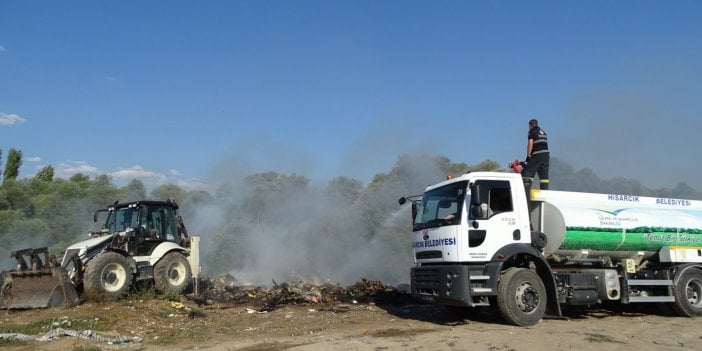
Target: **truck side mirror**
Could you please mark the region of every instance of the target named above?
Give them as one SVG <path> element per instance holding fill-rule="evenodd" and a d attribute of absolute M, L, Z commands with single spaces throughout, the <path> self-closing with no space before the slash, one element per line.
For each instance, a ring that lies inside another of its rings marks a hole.
<path fill-rule="evenodd" d="M 473 219 L 478 219 L 482 218 L 481 214 L 480 205 L 478 204 L 471 204 L 470 210 L 471 208 L 471 214 Z"/>
<path fill-rule="evenodd" d="M 412 220 L 413 222 L 417 215 L 418 209 L 417 201 L 413 200 L 410 200 L 403 196 L 404 197 L 399 198 L 397 202 L 401 205 L 403 205 L 408 202 L 406 201 L 411 201 Z M 417 198 L 415 197 L 410 197 L 413 198 Z"/>
<path fill-rule="evenodd" d="M 472 204 L 471 207 L 471 215 L 472 213 L 474 219 L 487 219 L 493 214 L 491 209 L 490 209 L 486 203 L 482 203 L 480 204 Z"/>
<path fill-rule="evenodd" d="M 479 186 L 475 183 L 470 183 L 469 185 L 471 193 L 470 204 L 470 214 L 473 219 L 479 219 L 483 218 L 481 211 L 481 206 Z"/>
<path fill-rule="evenodd" d="M 477 184 L 473 183 L 470 184 L 471 198 L 471 207 L 474 205 L 478 205 L 478 207 L 481 203 L 480 188 Z"/>

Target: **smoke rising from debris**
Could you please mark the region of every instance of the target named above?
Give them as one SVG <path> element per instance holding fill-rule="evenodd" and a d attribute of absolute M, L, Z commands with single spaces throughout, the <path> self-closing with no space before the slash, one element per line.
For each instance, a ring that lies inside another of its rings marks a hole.
<path fill-rule="evenodd" d="M 216 274 L 230 272 L 239 280 L 259 285 L 267 285 L 300 277 L 311 279 L 349 284 L 364 278 L 381 280 L 395 284 L 408 281 L 412 258 L 410 248 L 411 218 L 409 206 L 398 206 L 397 199 L 402 196 L 421 193 L 426 185 L 443 179 L 444 175 L 431 156 L 408 156 L 401 159 L 392 171 L 367 184 L 355 179 L 342 176 L 314 185 L 304 176 L 266 172 L 243 176 L 235 171 L 228 176 L 224 170 L 226 166 L 217 167 L 218 186 L 212 203 L 190 210 L 187 219 L 190 231 L 202 235 L 206 262 L 210 262 L 209 272 Z M 236 161 L 232 164 L 241 164 L 246 162 Z"/>

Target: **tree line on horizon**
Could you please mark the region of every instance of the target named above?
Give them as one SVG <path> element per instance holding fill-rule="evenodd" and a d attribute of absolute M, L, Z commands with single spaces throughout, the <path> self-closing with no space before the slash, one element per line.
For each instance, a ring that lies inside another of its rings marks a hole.
<path fill-rule="evenodd" d="M 354 178 L 339 176 L 322 185 L 312 184 L 306 176 L 295 174 L 283 174 L 273 171 L 257 173 L 215 185 L 209 190 L 187 190 L 173 184 L 166 184 L 147 190 L 143 182 L 135 178 L 123 186 L 115 185 L 107 174 L 91 177 L 78 173 L 67 179 L 54 177 L 52 166 L 45 167 L 32 177 L 20 178 L 17 172 L 21 163 L 21 152 L 10 151 L 0 187 L 0 257 L 7 258 L 11 251 L 31 247 L 48 246 L 51 253 L 60 254 L 68 245 L 87 238 L 88 231 L 99 229 L 101 223 L 93 223 L 93 212 L 116 202 L 176 199 L 188 230 L 192 234 L 202 235 L 202 262 L 206 274 L 219 274 L 239 270 L 259 268 L 277 259 L 283 260 L 278 264 L 301 266 L 302 270 L 324 276 L 343 265 L 367 275 L 378 274 L 375 278 L 393 280 L 402 279 L 412 261 L 410 240 L 411 222 L 409 211 L 398 206 L 397 199 L 402 196 L 421 194 L 426 186 L 442 180 L 449 174 L 457 175 L 472 171 L 487 171 L 505 167 L 493 161 L 486 160 L 477 164 L 455 163 L 443 156 L 425 155 L 401 155 L 389 171 L 376 174 L 368 184 Z M 583 191 L 694 199 L 702 199 L 702 193 L 682 182 L 671 188 L 650 189 L 631 179 L 619 178 L 602 180 L 589 169 L 577 170 L 557 158 L 552 158 L 551 183 L 554 190 Z M 376 253 L 372 248 L 382 249 L 382 264 L 363 266 L 363 262 L 350 263 L 360 255 Z M 8 259 L 0 269 L 7 269 L 12 260 Z M 285 250 L 300 252 L 286 257 Z M 10 162 L 10 154 L 20 155 Z M 277 272 L 265 271 L 270 276 Z"/>

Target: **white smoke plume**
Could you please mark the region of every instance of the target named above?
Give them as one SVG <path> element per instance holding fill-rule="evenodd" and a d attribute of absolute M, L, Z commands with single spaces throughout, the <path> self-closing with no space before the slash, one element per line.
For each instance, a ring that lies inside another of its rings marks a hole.
<path fill-rule="evenodd" d="M 240 175 L 234 166 L 229 176 L 223 171 L 227 166 L 217 167 L 217 175 L 229 181 L 219 184 L 212 203 L 202 204 L 188 212 L 189 231 L 203 235 L 203 248 L 211 273 L 231 273 L 238 279 L 258 285 L 264 285 L 289 280 L 297 277 L 349 284 L 364 278 L 381 280 L 395 284 L 408 281 L 412 259 L 410 247 L 411 218 L 408 206 L 400 207 L 396 200 L 402 196 L 421 193 L 426 185 L 437 182 L 444 177 L 433 156 L 406 156 L 401 158 L 391 172 L 378 175 L 376 181 L 366 184 L 352 178 L 340 177 L 317 184 L 296 184 L 298 180 L 307 178 L 296 175 L 284 175 L 273 172 L 265 173 L 271 181 L 258 188 Z"/>

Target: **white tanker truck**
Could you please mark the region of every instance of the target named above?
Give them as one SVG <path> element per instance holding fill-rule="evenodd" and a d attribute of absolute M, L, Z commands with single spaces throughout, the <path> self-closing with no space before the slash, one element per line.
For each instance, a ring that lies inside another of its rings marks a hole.
<path fill-rule="evenodd" d="M 528 200 L 520 174 L 493 172 L 474 172 L 427 187 L 423 195 L 400 199 L 400 204 L 412 201 L 413 227 L 412 242 L 416 266 L 411 269 L 411 292 L 415 298 L 461 310 L 468 307 L 496 306 L 507 323 L 522 326 L 534 325 L 546 314 L 560 317 L 562 305 L 587 306 L 605 302 L 632 303 L 657 303 L 679 315 L 692 317 L 702 315 L 702 201 L 634 196 L 630 195 L 531 190 Z"/>

